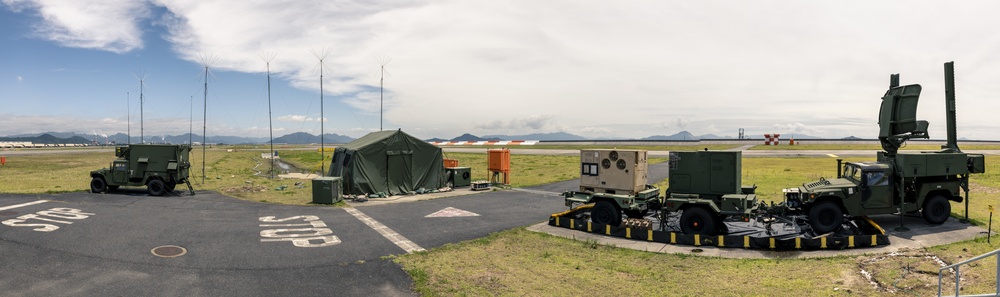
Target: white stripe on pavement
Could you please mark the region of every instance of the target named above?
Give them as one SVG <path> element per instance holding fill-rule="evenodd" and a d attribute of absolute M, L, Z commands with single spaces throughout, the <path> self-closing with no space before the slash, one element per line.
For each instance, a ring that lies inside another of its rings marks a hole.
<path fill-rule="evenodd" d="M 49 202 L 49 200 L 40 200 L 36 201 L 19 204 L 2 207 L 0 207 L 0 211 L 6 210 L 23 207 L 42 203 Z"/>
<path fill-rule="evenodd" d="M 344 208 L 347 212 L 361 221 L 404 250 L 408 253 L 422 251 L 426 250 L 384 225 L 354 208 Z"/>

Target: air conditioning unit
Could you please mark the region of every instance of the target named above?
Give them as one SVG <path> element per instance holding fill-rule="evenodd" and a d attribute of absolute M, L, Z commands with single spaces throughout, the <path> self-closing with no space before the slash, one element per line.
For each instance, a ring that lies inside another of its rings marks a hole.
<path fill-rule="evenodd" d="M 320 177 L 312 180 L 313 192 L 313 203 L 322 204 L 331 204 L 336 203 L 343 200 L 342 199 L 340 188 L 341 182 L 342 181 L 340 177 Z"/>
<path fill-rule="evenodd" d="M 639 192 L 644 190 L 648 180 L 647 171 L 648 173 L 647 151 L 641 150 L 592 149 L 590 150 L 581 150 L 581 169 L 580 188 L 581 192 L 635 195 Z"/>

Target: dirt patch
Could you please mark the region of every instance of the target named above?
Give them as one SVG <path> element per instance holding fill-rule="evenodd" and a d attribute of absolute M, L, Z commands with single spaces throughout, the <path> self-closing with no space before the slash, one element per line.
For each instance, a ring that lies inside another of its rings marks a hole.
<path fill-rule="evenodd" d="M 993 187 L 981 185 L 973 182 L 970 182 L 970 192 L 980 194 L 996 194 L 1000 193 L 1000 189 L 995 188 Z"/>
<path fill-rule="evenodd" d="M 882 254 L 859 257 L 858 262 L 859 272 L 864 279 L 879 292 L 894 293 L 916 294 L 921 296 L 937 294 L 938 270 L 947 264 L 934 254 L 921 250 L 901 249 L 900 251 Z M 954 273 L 945 271 L 942 283 L 942 288 L 954 288 Z"/>

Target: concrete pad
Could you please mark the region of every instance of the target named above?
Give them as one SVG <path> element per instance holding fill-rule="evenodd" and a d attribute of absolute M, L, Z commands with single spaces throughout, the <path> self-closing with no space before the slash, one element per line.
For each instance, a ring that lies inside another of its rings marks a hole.
<path fill-rule="evenodd" d="M 387 204 L 402 203 L 436 199 L 440 198 L 449 197 L 468 195 L 491 192 L 492 191 L 472 191 L 470 187 L 463 187 L 455 189 L 451 191 L 411 195 L 397 195 L 385 198 L 368 198 L 368 200 L 364 202 L 356 202 L 349 199 L 344 200 L 347 204 L 353 207 L 383 205 Z"/>
<path fill-rule="evenodd" d="M 319 177 L 319 176 L 315 174 L 293 173 L 288 173 L 286 174 L 279 174 L 278 177 L 281 178 L 294 179 L 298 179 L 311 180 Z"/>
<path fill-rule="evenodd" d="M 892 252 L 904 249 L 919 249 L 973 239 L 979 236 L 985 236 L 987 229 L 963 223 L 954 218 L 949 218 L 944 224 L 933 226 L 924 223 L 920 216 L 904 216 L 903 223 L 910 231 L 903 232 L 894 230 L 901 224 L 897 215 L 878 215 L 870 218 L 886 230 L 891 245 L 871 248 L 859 248 L 840 250 L 786 251 L 755 250 L 735 248 L 720 248 L 712 246 L 700 246 L 678 245 L 627 239 L 565 228 L 552 226 L 545 222 L 529 226 L 528 230 L 581 241 L 593 240 L 601 244 L 650 252 L 682 254 L 728 258 L 755 258 L 764 259 L 787 258 L 818 258 Z"/>

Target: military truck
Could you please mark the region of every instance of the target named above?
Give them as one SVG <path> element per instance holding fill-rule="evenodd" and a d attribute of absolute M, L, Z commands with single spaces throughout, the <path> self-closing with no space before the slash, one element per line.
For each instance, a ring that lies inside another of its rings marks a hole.
<path fill-rule="evenodd" d="M 956 137 L 956 127 L 954 72 L 953 61 L 945 65 L 945 94 L 947 141 L 940 151 L 922 152 L 898 152 L 908 139 L 929 138 L 927 133 L 928 121 L 916 121 L 916 110 L 921 88 L 918 84 L 899 86 L 897 73 L 890 77 L 890 87 L 882 98 L 879 120 L 879 139 L 884 150 L 878 153 L 876 162 L 847 162 L 837 161 L 837 174 L 835 179 L 822 179 L 793 188 L 784 189 L 785 207 L 805 213 L 812 228 L 818 233 L 828 233 L 840 228 L 846 218 L 870 215 L 920 211 L 924 220 L 931 224 L 940 224 L 946 221 L 952 211 L 950 201 L 967 202 L 969 187 L 969 174 L 985 172 L 984 155 L 964 153 L 958 147 Z M 965 192 L 965 200 L 960 194 L 959 188 Z"/>
<path fill-rule="evenodd" d="M 563 193 L 566 205 L 595 203 L 589 214 L 592 222 L 617 226 L 622 224 L 622 214 L 631 219 L 642 219 L 651 211 L 656 211 L 662 223 L 668 215 L 680 213 L 679 224 L 682 231 L 688 234 L 712 234 L 723 233 L 725 229 L 724 221 L 731 217 L 749 218 L 758 206 L 754 186 L 742 186 L 741 181 L 741 151 L 714 151 L 670 152 L 670 172 L 669 187 L 661 197 L 659 188 L 647 184 L 647 173 L 646 150 L 581 150 L 581 183 L 579 191 L 570 191 Z"/>
<path fill-rule="evenodd" d="M 120 186 L 146 187 L 149 194 L 153 196 L 160 196 L 172 192 L 179 183 L 186 183 L 191 195 L 195 194 L 188 179 L 189 169 L 191 165 L 189 161 L 190 145 L 132 144 L 127 146 L 117 146 L 115 152 L 117 158 L 111 162 L 109 168 L 103 168 L 89 172 L 92 178 L 90 186 L 93 193 L 100 193 L 117 190 Z"/>

